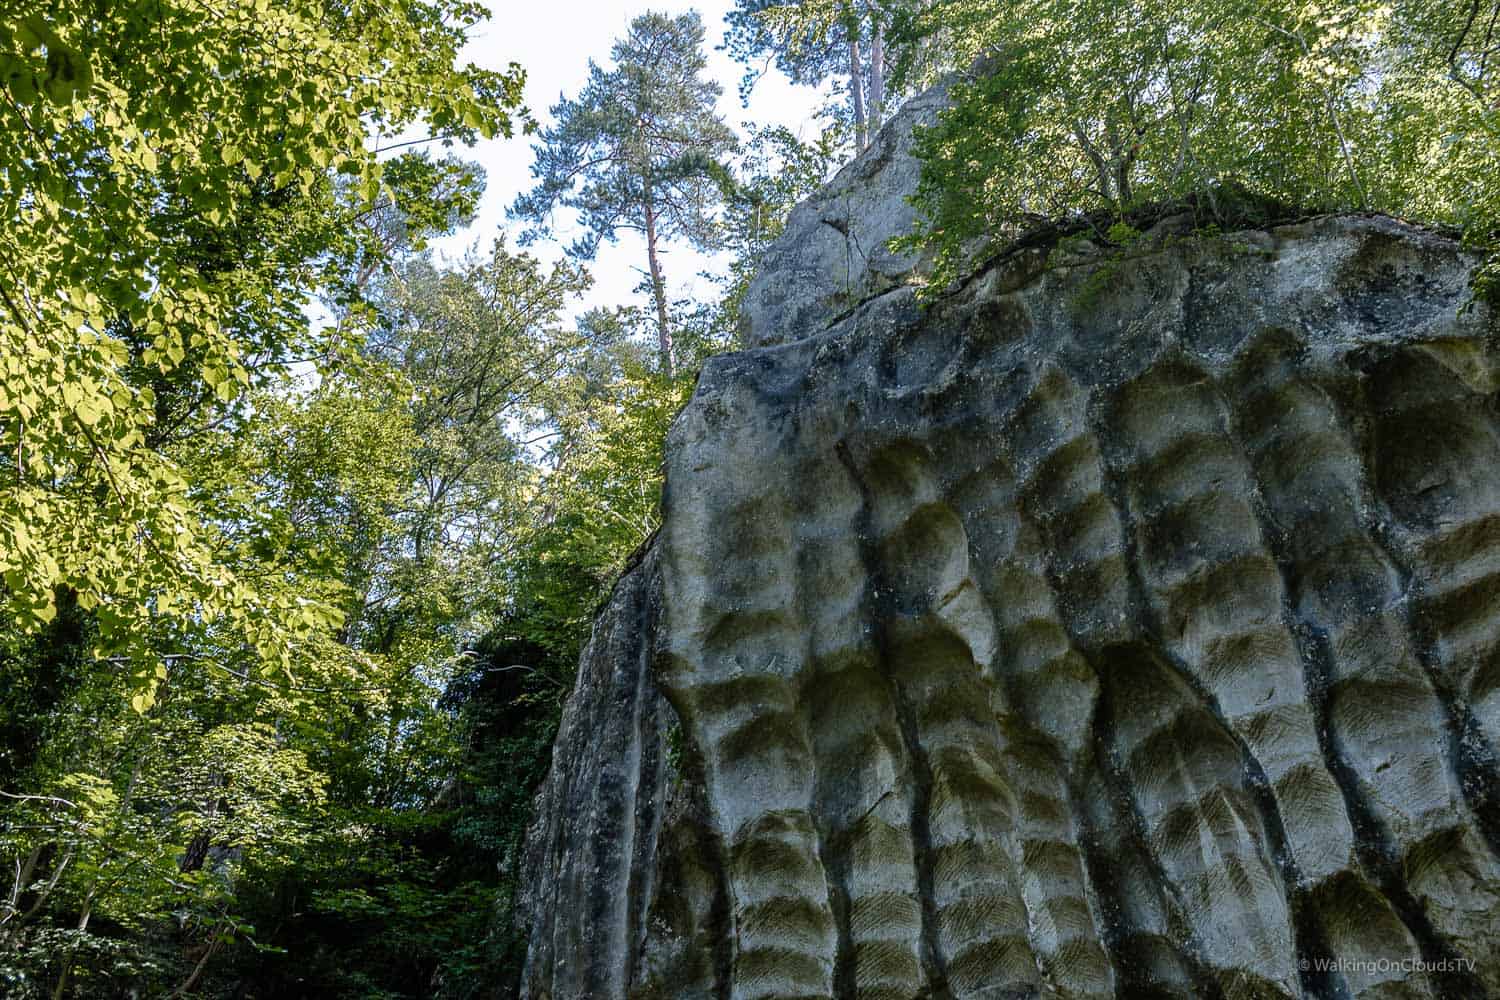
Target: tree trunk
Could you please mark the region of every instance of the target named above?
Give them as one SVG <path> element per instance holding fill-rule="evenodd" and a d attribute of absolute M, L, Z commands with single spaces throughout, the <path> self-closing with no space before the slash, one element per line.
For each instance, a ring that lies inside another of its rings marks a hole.
<path fill-rule="evenodd" d="M 59 1000 L 66 995 L 66 989 L 69 982 L 75 959 L 75 953 L 70 951 L 64 961 L 58 980 L 52 993 L 52 1000 Z M 75 928 L 80 934 L 86 930 L 90 921 L 94 899 L 98 886 L 97 878 L 84 898 L 81 912 Z"/>
<path fill-rule="evenodd" d="M 883 31 L 877 19 L 871 25 L 869 99 L 869 131 L 872 137 L 880 128 L 884 118 L 884 58 Z"/>
<path fill-rule="evenodd" d="M 168 1000 L 176 1000 L 176 998 L 187 996 L 201 976 L 209 961 L 219 948 L 222 940 L 216 932 L 199 960 L 195 965 L 187 979 L 181 984 L 169 995 Z"/>
<path fill-rule="evenodd" d="M 19 864 L 10 900 L 7 907 L 6 921 L 10 919 L 21 912 L 20 907 L 21 900 L 32 881 L 37 867 L 41 860 L 45 845 L 38 845 L 29 852 L 23 864 Z"/>
<path fill-rule="evenodd" d="M 179 871 L 185 873 L 200 871 L 206 859 L 210 845 L 209 835 L 205 832 L 199 832 L 186 846 L 184 853 L 179 861 Z"/>
<path fill-rule="evenodd" d="M 645 205 L 645 221 L 650 278 L 657 315 L 660 358 L 662 371 L 668 379 L 674 377 L 673 344 L 663 279 L 657 250 L 656 214 L 649 193 Z"/>
<path fill-rule="evenodd" d="M 1074 121 L 1073 133 L 1081 148 L 1092 164 L 1095 170 L 1099 194 L 1102 199 L 1112 205 L 1116 203 L 1111 173 L 1103 157 L 1088 137 L 1081 124 Z"/>
<path fill-rule="evenodd" d="M 868 125 L 864 100 L 864 86 L 857 24 L 851 20 L 848 43 L 850 84 L 850 90 L 855 126 L 856 145 L 858 150 L 865 149 L 869 142 Z"/>

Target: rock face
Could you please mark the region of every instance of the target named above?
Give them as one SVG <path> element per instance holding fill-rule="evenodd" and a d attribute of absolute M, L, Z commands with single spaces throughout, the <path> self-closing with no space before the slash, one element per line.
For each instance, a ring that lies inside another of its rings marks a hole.
<path fill-rule="evenodd" d="M 522 995 L 535 998 L 1458 997 L 1500 994 L 1500 324 L 1483 307 L 1465 309 L 1474 259 L 1447 240 L 1381 217 L 1331 217 L 1209 240 L 1170 237 L 1170 225 L 1124 255 L 1037 252 L 985 270 L 929 309 L 899 284 L 850 309 L 800 285 L 804 263 L 782 253 L 759 283 L 786 293 L 756 310 L 759 348 L 712 360 L 670 435 L 664 527 L 601 614 L 569 704 L 526 857 L 531 938 Z"/>
<path fill-rule="evenodd" d="M 909 233 L 917 216 L 907 198 L 916 190 L 921 164 L 911 153 L 912 129 L 932 123 L 946 102 L 946 84 L 923 93 L 904 104 L 867 147 L 817 194 L 793 209 L 783 235 L 767 251 L 747 289 L 741 309 L 743 318 L 742 341 L 752 347 L 783 343 L 823 331 L 830 318 L 881 292 L 902 284 L 922 269 L 919 257 L 887 250 L 886 241 Z"/>

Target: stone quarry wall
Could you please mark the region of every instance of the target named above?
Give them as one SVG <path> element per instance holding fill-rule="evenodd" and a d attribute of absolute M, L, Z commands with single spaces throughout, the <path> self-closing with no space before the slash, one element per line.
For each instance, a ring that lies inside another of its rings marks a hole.
<path fill-rule="evenodd" d="M 526 856 L 530 944 L 522 995 L 534 998 L 1450 997 L 1500 994 L 1500 326 L 1483 307 L 1466 308 L 1474 259 L 1448 240 L 1386 218 L 1338 216 L 1208 240 L 1176 236 L 1171 221 L 1126 253 L 1020 254 L 927 308 L 903 282 L 917 265 L 884 260 L 818 289 L 785 278 L 752 303 L 751 350 L 711 360 L 670 437 L 664 526 L 601 613 L 567 709 Z M 889 133 L 830 190 L 897 178 L 874 197 L 899 198 L 913 174 Z M 824 250 L 798 255 L 797 242 L 842 235 L 809 208 L 771 258 L 763 292 Z"/>

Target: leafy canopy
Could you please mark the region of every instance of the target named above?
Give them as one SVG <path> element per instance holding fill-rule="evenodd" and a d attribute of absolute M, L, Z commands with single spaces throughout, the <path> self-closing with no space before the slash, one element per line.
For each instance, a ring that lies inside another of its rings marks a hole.
<path fill-rule="evenodd" d="M 366 140 L 423 128 L 459 141 L 511 130 L 522 74 L 454 67 L 458 50 L 483 8 L 462 0 L 124 0 L 59 0 L 37 14 L 14 10 L 0 21 L 0 220 L 0 614 L 30 631 L 56 616 L 56 593 L 67 589 L 97 617 L 100 652 L 125 654 L 138 664 L 136 707 L 143 710 L 164 667 L 149 654 L 173 634 L 215 627 L 232 634 L 269 669 L 287 668 L 295 650 L 338 620 L 331 605 L 233 572 L 221 537 L 223 524 L 246 515 L 222 507 L 209 516 L 202 491 L 170 451 L 175 436 L 207 413 L 230 421 L 244 392 L 296 357 L 325 354 L 302 309 L 311 292 L 348 272 L 359 250 L 358 210 L 382 198 L 382 163 Z"/>
<path fill-rule="evenodd" d="M 861 8 L 868 5 L 851 3 L 846 0 L 815 0 L 789 3 L 778 0 L 738 0 L 726 16 L 725 48 L 731 56 L 749 67 L 741 84 L 741 93 L 744 98 L 771 62 L 794 83 L 815 86 L 849 70 L 847 43 L 851 26 L 857 36 Z"/>
<path fill-rule="evenodd" d="M 1115 213 L 1197 192 L 1210 199 L 1234 187 L 1308 210 L 1370 209 L 1460 226 L 1478 243 L 1492 244 L 1500 220 L 1500 145 L 1494 83 L 1498 5 L 1480 0 L 1445 5 L 1419 0 L 1190 0 L 1186 1 L 938 0 L 907 21 L 909 35 L 942 39 L 957 67 L 982 56 L 977 70 L 955 85 L 954 106 L 918 145 L 926 164 L 918 198 L 928 220 L 921 238 L 937 246 L 940 279 L 953 277 L 967 250 L 1011 235 L 1030 222 L 1106 210 Z"/>

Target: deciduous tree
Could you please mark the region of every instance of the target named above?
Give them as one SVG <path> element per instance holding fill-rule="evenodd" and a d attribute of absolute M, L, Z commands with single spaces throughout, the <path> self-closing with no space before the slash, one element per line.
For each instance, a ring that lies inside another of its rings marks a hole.
<path fill-rule="evenodd" d="M 1031 222 L 1130 209 L 1197 193 L 1211 206 L 1238 190 L 1304 210 L 1371 209 L 1463 226 L 1471 239 L 1490 246 L 1500 225 L 1500 136 L 1495 103 L 1495 26 L 1500 7 L 1490 2 L 1437 5 L 1419 1 L 1330 0 L 1314 3 L 1195 0 L 1185 2 L 937 0 L 914 23 L 944 35 L 959 62 L 984 55 L 980 70 L 956 88 L 954 105 L 918 146 L 926 162 L 919 198 L 928 220 L 923 238 L 940 248 L 939 277 L 952 277 L 962 255 L 978 243 L 1000 243 Z"/>
<path fill-rule="evenodd" d="M 30 14 L 23 5 L 0 20 L 0 238 L 0 608 L 23 629 L 33 630 L 55 617 L 57 593 L 67 591 L 97 619 L 100 649 L 133 660 L 136 708 L 145 709 L 163 669 L 157 639 L 210 624 L 233 631 L 271 669 L 286 669 L 299 644 L 335 623 L 335 609 L 232 571 L 206 498 L 220 505 L 171 454 L 171 442 L 199 428 L 232 422 L 241 393 L 296 358 L 328 353 L 302 309 L 309 295 L 350 270 L 361 244 L 351 216 L 382 198 L 382 162 L 372 142 L 419 127 L 457 141 L 510 130 L 520 100 L 521 72 L 499 73 L 455 65 L 457 53 L 483 9 L 465 0 L 362 0 L 330 5 L 317 0 L 160 0 L 114 3 L 62 0 Z"/>
<path fill-rule="evenodd" d="M 857 150 L 865 147 L 885 117 L 890 69 L 886 53 L 887 35 L 894 14 L 908 5 L 904 0 L 738 0 L 727 16 L 726 49 L 738 60 L 751 66 L 740 86 L 744 96 L 771 61 L 795 83 L 817 86 L 832 78 L 840 81 L 849 103 L 849 119 Z"/>

